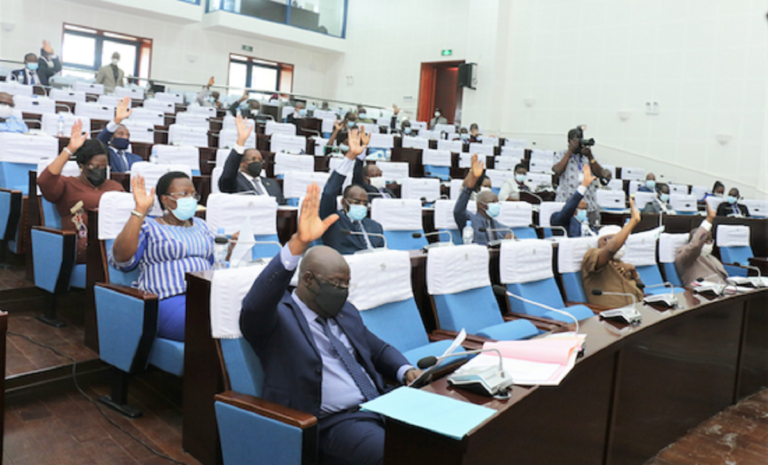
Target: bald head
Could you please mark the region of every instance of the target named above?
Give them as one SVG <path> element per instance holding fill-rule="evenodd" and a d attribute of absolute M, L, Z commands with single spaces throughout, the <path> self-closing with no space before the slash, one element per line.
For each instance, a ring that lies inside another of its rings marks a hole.
<path fill-rule="evenodd" d="M 340 253 L 328 246 L 314 246 L 304 256 L 301 262 L 299 273 L 300 274 L 296 291 L 297 296 L 309 309 L 322 316 L 328 312 L 324 312 L 317 300 L 319 293 L 323 288 L 322 286 L 329 284 L 338 290 L 342 288 L 348 288 L 350 280 L 350 268 Z"/>
<path fill-rule="evenodd" d="M 498 202 L 498 198 L 496 194 L 491 191 L 488 190 L 478 193 L 476 203 L 478 212 L 485 216 L 489 216 L 487 214 L 488 204 L 494 203 Z"/>

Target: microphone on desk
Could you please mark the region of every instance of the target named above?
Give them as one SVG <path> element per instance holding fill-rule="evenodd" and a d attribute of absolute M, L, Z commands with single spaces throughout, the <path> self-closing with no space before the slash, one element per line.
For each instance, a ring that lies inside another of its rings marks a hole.
<path fill-rule="evenodd" d="M 387 241 L 386 237 L 382 234 L 370 232 L 363 233 L 363 232 L 344 229 L 339 232 L 344 235 L 358 235 L 365 236 L 366 234 L 369 236 L 374 236 L 382 238 L 384 246 L 379 249 L 388 249 L 387 245 Z M 371 249 L 367 249 L 359 250 L 358 252 L 372 251 L 378 248 Z"/>
<path fill-rule="evenodd" d="M 508 391 L 513 383 L 511 375 L 504 370 L 502 353 L 497 349 L 479 349 L 455 353 L 438 357 L 432 356 L 424 357 L 417 362 L 417 366 L 421 369 L 427 369 L 435 366 L 440 362 L 451 357 L 477 354 L 487 352 L 495 352 L 499 358 L 498 367 L 479 367 L 466 370 L 460 373 L 455 373 L 448 378 L 448 383 L 455 387 L 462 388 L 474 393 L 504 399 L 509 397 Z M 429 371 L 426 371 L 409 386 L 416 387 L 417 382 L 424 383 L 429 377 Z"/>
<path fill-rule="evenodd" d="M 619 308 L 610 310 L 602 311 L 599 315 L 601 319 L 619 319 L 629 324 L 638 324 L 642 322 L 642 314 L 639 313 L 635 307 L 637 303 L 637 300 L 633 294 L 625 293 L 609 292 L 596 288 L 591 290 L 591 293 L 596 296 L 607 295 L 614 295 L 627 296 L 631 297 L 634 303 L 634 306 L 627 308 Z"/>
<path fill-rule="evenodd" d="M 637 305 L 637 300 L 635 296 L 633 294 L 627 293 L 623 293 L 604 291 L 598 288 L 595 288 L 591 290 L 592 295 L 598 296 L 607 295 L 627 296 L 631 297 L 633 301 L 633 304 Z"/>
<path fill-rule="evenodd" d="M 440 231 L 436 231 L 428 233 L 422 233 L 416 232 L 412 234 L 412 237 L 416 239 L 423 237 L 427 237 L 436 235 L 445 234 L 448 236 L 449 241 L 450 245 L 455 245 L 453 242 L 452 234 L 448 231 L 444 230 Z"/>
<path fill-rule="evenodd" d="M 759 268 L 755 266 L 747 265 L 743 265 L 738 262 L 733 262 L 732 265 L 740 268 L 749 270 L 753 270 L 757 272 L 757 277 L 760 278 L 762 277 L 760 268 Z"/>
<path fill-rule="evenodd" d="M 495 228 L 497 229 L 486 228 L 482 227 L 484 228 L 479 228 L 478 231 L 483 233 L 490 232 L 494 232 L 505 231 L 510 233 L 513 239 L 517 240 L 517 238 L 515 234 L 512 229 L 508 228 Z"/>
<path fill-rule="evenodd" d="M 704 292 L 711 291 L 718 296 L 723 296 L 726 288 L 730 285 L 734 285 L 726 281 L 726 284 L 722 285 L 716 283 L 712 283 L 713 286 L 722 286 L 719 292 L 715 292 L 715 288 L 709 287 L 703 289 L 699 288 L 695 289 L 699 292 Z M 717 273 L 713 273 L 705 277 L 698 277 L 696 280 L 697 283 L 703 283 L 708 279 L 712 277 L 717 277 L 721 276 Z"/>
<path fill-rule="evenodd" d="M 651 285 L 644 286 L 643 289 L 648 289 L 658 287 L 667 287 L 670 289 L 670 293 L 673 293 L 674 289 L 674 287 L 671 283 L 667 282 L 662 282 L 664 283 L 660 283 Z"/>
<path fill-rule="evenodd" d="M 578 334 L 580 328 L 579 323 L 577 318 L 571 314 L 565 311 L 558 309 L 553 308 L 548 306 L 522 297 L 514 294 L 508 291 L 506 287 L 502 285 L 497 284 L 492 286 L 494 293 L 501 296 L 508 296 L 513 297 L 524 302 L 537 306 L 541 308 L 561 314 L 574 321 L 575 327 L 575 333 Z"/>

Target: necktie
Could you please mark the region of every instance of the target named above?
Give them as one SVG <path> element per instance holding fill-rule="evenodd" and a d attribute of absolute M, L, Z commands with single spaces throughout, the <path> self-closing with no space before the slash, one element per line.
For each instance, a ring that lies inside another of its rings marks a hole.
<path fill-rule="evenodd" d="M 316 320 L 323 328 L 325 334 L 328 338 L 335 353 L 340 359 L 351 376 L 353 380 L 367 401 L 375 399 L 379 394 L 365 373 L 363 368 L 349 352 L 341 341 L 332 333 L 327 321 L 325 318 L 319 317 Z"/>
<path fill-rule="evenodd" d="M 262 195 L 264 194 L 263 190 L 260 185 L 258 178 L 253 178 L 253 184 L 257 195 Z"/>
<path fill-rule="evenodd" d="M 739 208 L 738 207 L 738 206 L 735 202 L 732 206 L 733 214 L 739 214 L 741 213 Z"/>
<path fill-rule="evenodd" d="M 493 219 L 489 219 L 489 228 L 487 228 L 488 238 L 489 241 L 492 241 L 496 239 L 496 231 L 491 231 L 496 228 L 495 227 L 495 223 L 494 223 Z"/>
<path fill-rule="evenodd" d="M 31 73 L 29 74 L 30 80 L 30 85 L 34 85 L 36 84 L 35 79 L 35 77 L 33 73 Z"/>
<path fill-rule="evenodd" d="M 123 150 L 119 150 L 121 151 L 118 151 L 119 159 L 122 164 L 120 168 L 121 172 L 127 172 L 129 169 L 127 159 Z"/>
<path fill-rule="evenodd" d="M 379 191 L 382 195 L 382 198 L 386 199 L 390 199 L 391 198 L 389 194 L 388 194 L 384 188 L 380 188 Z"/>
<path fill-rule="evenodd" d="M 373 249 L 373 247 L 371 243 L 368 235 L 361 221 L 357 222 L 354 222 L 359 224 L 361 232 L 362 232 L 368 249 Z"/>

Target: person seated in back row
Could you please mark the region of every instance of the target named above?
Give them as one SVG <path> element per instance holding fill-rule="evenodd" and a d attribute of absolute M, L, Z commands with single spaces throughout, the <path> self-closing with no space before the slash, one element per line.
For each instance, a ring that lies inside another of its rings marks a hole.
<path fill-rule="evenodd" d="M 656 187 L 657 195 L 655 199 L 646 203 L 642 211 L 645 214 L 657 214 L 662 213 L 668 215 L 675 215 L 676 212 L 669 203 L 670 197 L 670 190 L 668 184 L 659 184 L 654 187 Z"/>
<path fill-rule="evenodd" d="M 519 163 L 514 167 L 514 177 L 506 179 L 499 192 L 499 199 L 506 201 L 520 201 L 520 192 L 533 192 L 527 176 L 528 171 L 525 164 Z"/>
<path fill-rule="evenodd" d="M 369 201 L 365 189 L 358 185 L 351 184 L 343 190 L 342 209 L 337 209 L 337 197 L 341 192 L 345 179 L 350 176 L 357 156 L 364 153 L 369 139 L 367 135 L 353 128 L 349 133 L 349 148 L 343 161 L 331 174 L 323 190 L 320 206 L 320 218 L 325 219 L 334 214 L 338 214 L 339 218 L 323 235 L 323 243 L 342 254 L 352 254 L 356 251 L 384 247 L 383 227 L 377 222 L 367 217 Z M 341 231 L 348 231 L 353 234 L 345 234 Z"/>
<path fill-rule="evenodd" d="M 4 92 L 0 92 L 0 132 L 27 133 L 29 130 L 23 120 L 13 115 L 15 104 L 13 97 L 9 94 Z"/>
<path fill-rule="evenodd" d="M 130 102 L 130 98 L 126 96 L 119 101 L 115 112 L 115 116 L 97 136 L 98 140 L 109 146 L 109 160 L 110 168 L 112 172 L 122 173 L 129 172 L 133 164 L 144 160 L 140 156 L 126 151 L 130 144 L 130 132 L 126 126 L 122 124 L 123 120 L 129 117 L 133 111 L 129 108 Z"/>
<path fill-rule="evenodd" d="M 738 217 L 750 217 L 749 211 L 747 206 L 737 203 L 740 199 L 739 189 L 735 188 L 730 188 L 726 201 L 719 204 L 717 210 L 717 216 Z"/>
<path fill-rule="evenodd" d="M 639 192 L 656 192 L 656 179 L 654 173 L 648 173 L 646 176 L 645 183 L 637 188 Z"/>
<path fill-rule="evenodd" d="M 676 251 L 675 266 L 682 284 L 686 286 L 702 277 L 706 281 L 725 285 L 728 275 L 721 262 L 716 257 L 712 256 L 713 242 L 711 231 L 714 219 L 716 215 L 715 211 L 707 204 L 708 215 L 700 225 L 691 232 L 689 242 Z"/>
<path fill-rule="evenodd" d="M 223 193 L 233 193 L 248 192 L 255 195 L 268 195 L 274 197 L 279 205 L 283 205 L 287 202 L 278 183 L 263 176 L 263 158 L 259 150 L 251 148 L 245 150 L 245 145 L 253 129 L 253 124 L 249 125 L 246 119 L 239 115 L 236 118 L 238 138 L 225 163 L 219 182 L 219 190 Z"/>
<path fill-rule="evenodd" d="M 380 168 L 374 164 L 367 164 L 359 155 L 355 161 L 352 183 L 363 187 L 372 200 L 376 198 L 393 199 L 397 197 L 390 189 L 386 187 L 385 180 L 382 176 L 382 172 Z"/>
<path fill-rule="evenodd" d="M 478 213 L 473 213 L 467 210 L 467 206 L 476 184 L 484 178 L 484 163 L 479 161 L 477 154 L 472 154 L 472 165 L 462 187 L 461 193 L 455 205 L 454 212 L 454 218 L 460 232 L 470 220 L 474 233 L 473 243 L 485 245 L 492 241 L 513 237 L 510 228 L 494 219 L 500 214 L 500 205 L 497 197 L 492 190 L 484 190 L 478 193 L 476 203 Z"/>
<path fill-rule="evenodd" d="M 624 253 L 624 243 L 634 228 L 641 221 L 641 215 L 634 203 L 634 199 L 630 197 L 631 217 L 623 228 L 613 225 L 603 226 L 600 230 L 598 236 L 598 247 L 590 249 L 584 255 L 581 269 L 583 285 L 588 303 L 610 308 L 617 308 L 633 304 L 632 297 L 623 295 L 604 295 L 597 296 L 592 294 L 592 289 L 599 289 L 604 292 L 630 294 L 641 303 L 644 295 L 640 287 L 644 287 L 634 266 L 620 260 Z"/>
<path fill-rule="evenodd" d="M 551 226 L 559 226 L 566 229 L 568 237 L 581 237 L 587 235 L 595 235 L 589 224 L 587 213 L 587 203 L 583 197 L 589 186 L 596 178 L 592 175 L 591 168 L 587 163 L 582 168 L 584 179 L 581 184 L 568 201 L 562 210 L 552 213 L 550 220 Z"/>

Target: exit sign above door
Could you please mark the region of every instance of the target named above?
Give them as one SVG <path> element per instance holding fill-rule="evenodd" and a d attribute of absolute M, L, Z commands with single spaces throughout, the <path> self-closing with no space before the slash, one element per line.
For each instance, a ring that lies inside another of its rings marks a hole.
<path fill-rule="evenodd" d="M 450 49 L 443 49 L 441 53 L 442 56 L 451 56 L 452 54 L 452 50 Z"/>
<path fill-rule="evenodd" d="M 248 52 L 253 52 L 253 47 L 248 45 L 242 45 L 242 50 Z"/>

